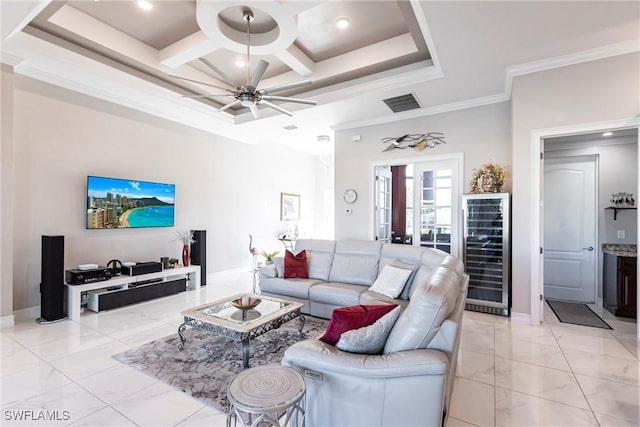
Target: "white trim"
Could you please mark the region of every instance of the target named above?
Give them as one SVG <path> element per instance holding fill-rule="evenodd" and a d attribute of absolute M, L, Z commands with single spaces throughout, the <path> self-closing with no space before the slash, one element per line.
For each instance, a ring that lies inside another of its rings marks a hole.
<path fill-rule="evenodd" d="M 41 317 L 41 306 L 33 306 L 35 307 L 30 307 L 23 309 L 14 311 L 13 316 L 14 314 L 15 322 L 25 322 L 34 320 Z"/>
<path fill-rule="evenodd" d="M 9 316 L 4 316 L 0 318 L 0 328 L 6 328 L 11 327 L 15 325 L 15 319 L 14 315 L 7 315 Z"/>
<path fill-rule="evenodd" d="M 513 78 L 519 76 L 538 72 L 582 63 L 635 52 L 640 50 L 640 40 L 636 39 L 610 45 L 559 56 L 548 58 L 542 60 L 525 63 L 506 68 L 505 94 L 510 100 L 511 96 Z"/>
<path fill-rule="evenodd" d="M 531 325 L 538 325 L 542 320 L 543 303 L 538 296 L 544 294 L 542 275 L 543 271 L 542 255 L 538 252 L 543 243 L 541 236 L 541 220 L 540 205 L 542 200 L 541 195 L 541 164 L 540 155 L 542 148 L 542 139 L 552 137 L 619 129 L 636 127 L 640 127 L 640 116 L 613 121 L 589 123 L 551 128 L 543 129 L 536 129 L 531 131 L 531 205 L 531 215 L 530 274 L 530 299 Z M 638 322 L 638 334 L 640 337 L 640 322 Z"/>
<path fill-rule="evenodd" d="M 23 61 L 23 59 L 17 56 L 9 54 L 5 52 L 0 52 L 0 62 L 7 65 L 14 67 L 19 64 Z"/>
<path fill-rule="evenodd" d="M 523 313 L 511 312 L 511 321 L 513 322 L 517 322 L 522 323 L 531 324 L 531 317 L 528 313 Z"/>

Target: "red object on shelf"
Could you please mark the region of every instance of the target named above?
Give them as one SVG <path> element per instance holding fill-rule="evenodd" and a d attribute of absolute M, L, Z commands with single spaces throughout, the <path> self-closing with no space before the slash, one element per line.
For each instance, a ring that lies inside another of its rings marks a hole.
<path fill-rule="evenodd" d="M 190 258 L 189 249 L 189 245 L 185 245 L 187 244 L 183 245 L 182 256 L 183 266 L 189 266 Z"/>

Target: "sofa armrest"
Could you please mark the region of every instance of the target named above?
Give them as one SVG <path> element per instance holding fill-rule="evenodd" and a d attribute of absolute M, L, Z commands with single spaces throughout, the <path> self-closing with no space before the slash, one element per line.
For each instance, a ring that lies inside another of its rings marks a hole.
<path fill-rule="evenodd" d="M 443 352 L 432 349 L 411 350 L 381 355 L 370 355 L 350 353 L 342 351 L 333 346 L 318 340 L 306 340 L 295 344 L 287 349 L 282 361 L 283 365 L 300 367 L 321 372 L 330 371 L 343 374 L 369 378 L 388 378 L 409 376 L 446 375 L 449 364 L 447 357 Z"/>

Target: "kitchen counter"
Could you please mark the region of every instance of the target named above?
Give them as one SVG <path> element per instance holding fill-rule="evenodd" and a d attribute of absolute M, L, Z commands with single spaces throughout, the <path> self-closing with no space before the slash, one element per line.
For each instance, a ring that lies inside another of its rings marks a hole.
<path fill-rule="evenodd" d="M 637 244 L 624 244 L 606 243 L 602 243 L 602 251 L 607 254 L 623 257 L 637 257 Z"/>

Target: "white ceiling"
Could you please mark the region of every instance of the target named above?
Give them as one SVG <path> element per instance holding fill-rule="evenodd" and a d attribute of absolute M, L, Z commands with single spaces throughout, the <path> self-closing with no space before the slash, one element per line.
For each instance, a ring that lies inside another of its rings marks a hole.
<path fill-rule="evenodd" d="M 331 153 L 333 142 L 317 142 L 317 135 L 333 135 L 333 130 L 385 122 L 508 100 L 513 76 L 640 50 L 640 2 L 590 1 L 545 2 L 423 1 L 211 1 L 155 1 L 152 11 L 142 11 L 133 0 L 67 1 L 1 1 L 2 61 L 14 65 L 16 72 L 247 143 L 273 140 L 316 154 Z M 224 87 L 219 76 L 197 58 L 206 58 L 239 84 L 246 80 L 246 72 L 232 63 L 246 51 L 246 33 L 241 10 L 249 6 L 256 17 L 252 25 L 252 68 L 260 58 L 271 63 L 259 89 L 309 78 L 313 85 L 281 94 L 319 101 L 316 107 L 287 103 L 280 104 L 296 113 L 292 118 L 269 109 L 261 110 L 261 118 L 255 121 L 247 109 L 216 111 L 227 99 L 219 97 L 190 99 L 181 95 L 219 93 L 215 89 L 170 77 L 176 75 Z M 422 108 L 395 114 L 381 100 L 414 92 Z M 334 24 L 338 16 L 350 18 L 351 27 L 340 31 Z"/>

